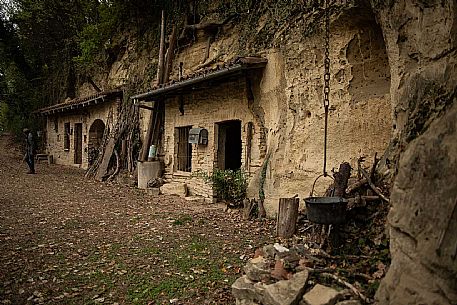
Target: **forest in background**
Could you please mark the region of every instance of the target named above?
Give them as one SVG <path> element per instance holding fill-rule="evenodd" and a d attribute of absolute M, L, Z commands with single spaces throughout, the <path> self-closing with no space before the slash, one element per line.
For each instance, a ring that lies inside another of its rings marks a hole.
<path fill-rule="evenodd" d="M 235 1 L 187 0 L 73 0 L 64 2 L 53 0 L 0 0 L 0 129 L 18 132 L 25 126 L 39 129 L 40 123 L 30 114 L 36 109 L 77 97 L 77 90 L 80 85 L 108 72 L 127 43 L 125 37 L 132 36 L 137 50 L 145 49 L 150 50 L 158 49 L 160 31 L 159 30 L 161 11 L 165 10 L 167 31 L 171 32 L 172 24 L 182 29 L 188 24 L 219 21 L 230 19 L 243 24 L 240 30 L 239 40 L 250 38 L 252 43 L 239 43 L 247 50 L 240 50 L 246 53 L 251 53 L 272 43 L 272 36 L 280 25 L 286 22 L 295 13 L 307 7 L 320 6 L 319 0 L 306 2 L 299 0 L 272 1 L 240 0 Z M 249 34 L 252 27 L 264 11 L 268 11 L 271 17 L 263 33 L 255 37 Z M 151 77 L 141 75 L 142 82 L 151 82 Z M 140 86 L 146 88 L 149 84 L 136 83 L 131 86 Z M 154 72 L 152 65 L 149 70 Z"/>
<path fill-rule="evenodd" d="M 2 129 L 17 131 L 26 126 L 36 127 L 37 123 L 30 115 L 33 110 L 70 98 L 76 97 L 76 87 L 89 77 L 96 67 L 100 70 L 109 65 L 114 55 L 111 41 L 116 34 L 130 27 L 145 24 L 153 25 L 160 10 L 174 4 L 168 1 L 145 1 L 141 0 L 131 1 L 115 0 L 111 1 L 79 0 L 65 2 L 52 0 L 3 0 L 1 4 L 0 21 L 0 122 Z"/>

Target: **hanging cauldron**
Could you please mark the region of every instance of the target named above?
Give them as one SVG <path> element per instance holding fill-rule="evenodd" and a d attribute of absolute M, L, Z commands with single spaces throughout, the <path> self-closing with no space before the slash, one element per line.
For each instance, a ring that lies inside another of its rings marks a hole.
<path fill-rule="evenodd" d="M 340 197 L 309 197 L 304 199 L 306 205 L 307 215 L 309 220 L 315 223 L 322 224 L 341 224 L 345 222 L 346 211 L 347 203 L 348 203 L 347 199 Z"/>
<path fill-rule="evenodd" d="M 346 211 L 348 200 L 342 197 L 331 196 L 325 197 L 314 197 L 314 190 L 317 180 L 322 177 L 328 177 L 334 179 L 325 173 L 317 177 L 314 182 L 311 190 L 310 197 L 304 199 L 306 205 L 307 215 L 308 219 L 312 222 L 320 224 L 327 224 L 325 225 L 333 224 L 335 225 L 344 223 L 345 221 Z"/>

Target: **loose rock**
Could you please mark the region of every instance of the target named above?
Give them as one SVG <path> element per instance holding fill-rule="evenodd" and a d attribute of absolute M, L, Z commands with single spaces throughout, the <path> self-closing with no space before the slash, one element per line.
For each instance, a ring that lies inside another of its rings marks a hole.
<path fill-rule="evenodd" d="M 307 293 L 303 297 L 303 299 L 300 305 L 335 305 L 338 300 L 342 298 L 342 293 L 341 293 L 334 289 L 323 285 L 317 284 Z"/>

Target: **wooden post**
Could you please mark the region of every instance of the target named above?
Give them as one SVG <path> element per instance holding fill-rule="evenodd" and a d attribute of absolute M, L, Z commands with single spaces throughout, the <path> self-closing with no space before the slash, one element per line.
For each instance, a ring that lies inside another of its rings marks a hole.
<path fill-rule="evenodd" d="M 169 45 L 166 56 L 164 65 L 163 80 L 162 78 L 163 83 L 168 83 L 172 68 L 173 60 L 174 53 L 177 40 L 177 30 L 176 26 L 173 26 L 172 33 L 170 37 Z"/>
<path fill-rule="evenodd" d="M 159 85 L 163 83 L 164 62 L 164 58 L 165 38 L 165 14 L 163 10 L 162 11 L 161 30 L 159 50 L 159 57 L 157 71 L 157 84 Z"/>
<path fill-rule="evenodd" d="M 156 123 L 155 117 L 157 116 L 158 107 L 158 103 L 156 100 L 154 103 L 154 110 L 150 114 L 148 127 L 146 135 L 144 139 L 139 161 L 143 162 L 147 161 L 149 152 L 149 148 L 153 140 L 154 131 L 154 127 Z M 165 71 L 164 62 L 165 36 L 165 14 L 163 10 L 162 11 L 161 30 L 159 52 L 159 56 L 157 74 L 157 85 L 162 84 L 164 79 L 164 69 Z"/>
<path fill-rule="evenodd" d="M 154 132 L 155 116 L 156 111 L 157 113 L 158 107 L 158 103 L 156 100 L 154 103 L 154 110 L 152 111 L 151 112 L 149 120 L 147 132 L 144 139 L 139 162 L 143 162 L 147 161 L 149 150 L 150 145 L 151 145 L 153 133 Z"/>
<path fill-rule="evenodd" d="M 344 162 L 340 164 L 339 171 L 334 174 L 334 182 L 335 192 L 334 196 L 337 197 L 345 197 L 346 193 L 345 193 L 350 175 L 351 171 L 351 167 L 349 163 L 345 162 Z"/>
<path fill-rule="evenodd" d="M 276 228 L 277 236 L 287 238 L 292 237 L 296 230 L 296 224 L 298 216 L 299 198 L 295 197 L 291 198 L 280 198 L 279 203 L 279 207 L 277 219 L 277 226 Z"/>

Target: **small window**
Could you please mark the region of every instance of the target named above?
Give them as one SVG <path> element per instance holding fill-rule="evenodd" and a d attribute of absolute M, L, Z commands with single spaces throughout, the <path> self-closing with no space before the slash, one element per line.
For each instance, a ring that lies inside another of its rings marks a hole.
<path fill-rule="evenodd" d="M 70 148 L 70 123 L 65 123 L 64 126 L 64 150 L 69 150 Z"/>
<path fill-rule="evenodd" d="M 58 118 L 56 117 L 55 116 L 53 122 L 54 120 L 54 130 L 57 134 L 58 130 Z"/>
<path fill-rule="evenodd" d="M 178 171 L 191 172 L 192 166 L 191 168 L 192 154 L 192 144 L 188 144 L 189 133 L 192 126 L 186 127 L 180 127 L 175 129 L 175 135 L 177 147 L 177 164 L 176 168 Z"/>

